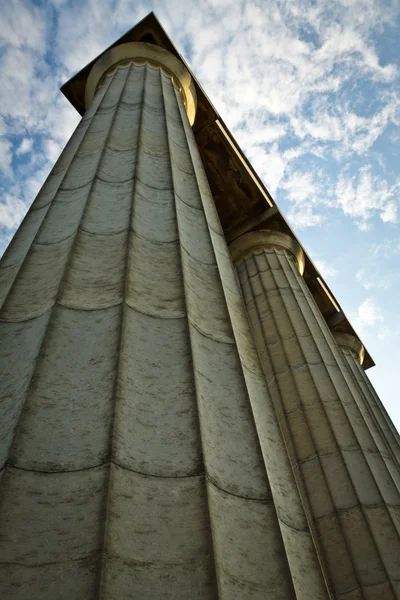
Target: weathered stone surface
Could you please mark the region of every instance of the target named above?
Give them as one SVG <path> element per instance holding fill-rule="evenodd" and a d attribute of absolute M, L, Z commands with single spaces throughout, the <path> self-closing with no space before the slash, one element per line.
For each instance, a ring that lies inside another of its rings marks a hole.
<path fill-rule="evenodd" d="M 17 598 L 110 598 L 177 599 L 294 598 L 295 570 L 288 566 L 287 550 L 265 466 L 268 456 L 249 399 L 248 377 L 243 371 L 228 306 L 240 314 L 240 293 L 198 153 L 180 94 L 167 72 L 156 66 L 130 63 L 109 74 L 40 193 L 4 260 L 5 300 L 0 316 L 0 328 L 4 337 L 3 420 L 3 474 L 0 507 L 0 557 L 4 561 L 1 594 Z M 260 369 L 249 329 L 241 320 L 240 335 L 247 344 L 248 363 L 254 372 Z M 299 524 L 289 506 L 288 522 Z M 282 497 L 289 493 L 281 476 Z M 217 265 L 217 251 L 224 266 Z"/>
<path fill-rule="evenodd" d="M 104 467 L 68 473 L 67 477 L 64 473 L 48 473 L 34 472 L 8 467 L 3 481 L 1 533 L 1 538 L 4 545 L 2 549 L 2 560 L 7 563 L 18 563 L 28 566 L 82 559 L 90 556 L 101 548 L 102 517 L 104 513 L 104 486 L 108 470 Z M 71 527 L 71 523 L 75 523 L 77 527 Z M 76 528 L 79 526 L 79 536 Z"/>
<path fill-rule="evenodd" d="M 212 521 L 215 525 L 214 544 L 218 578 L 224 591 L 222 597 L 239 600 L 244 597 L 250 600 L 260 600 L 270 597 L 282 600 L 293 597 L 293 588 L 287 577 L 285 561 L 276 560 L 276 553 L 284 552 L 281 542 L 281 534 L 271 497 L 263 501 L 256 499 L 250 500 L 229 494 L 209 483 L 208 488 L 210 499 L 210 508 Z M 247 534 L 248 530 L 254 531 L 251 539 Z M 264 566 L 260 570 L 260 558 Z M 268 536 L 268 544 L 263 543 Z M 271 560 L 274 553 L 274 560 Z"/>
<path fill-rule="evenodd" d="M 280 249 L 274 232 L 272 244 L 268 232 L 258 232 L 255 238 L 255 248 L 251 249 L 251 234 L 247 234 L 247 241 L 233 244 L 233 251 L 237 258 L 237 269 L 262 366 L 291 462 L 297 478 L 302 501 L 308 513 L 308 519 L 316 533 L 316 541 L 328 582 L 337 597 L 350 597 L 356 588 L 360 597 L 378 598 L 382 589 L 386 589 L 388 598 L 397 598 L 396 583 L 400 574 L 400 565 L 394 557 L 400 555 L 400 541 L 398 525 L 394 516 L 400 504 L 397 487 L 391 475 L 393 465 L 378 438 L 378 430 L 367 426 L 365 404 L 348 370 L 328 328 L 298 270 L 288 244 L 283 243 Z M 374 441 L 374 435 L 381 444 L 381 451 Z M 265 241 L 263 249 L 259 241 L 263 237 Z"/>
<path fill-rule="evenodd" d="M 16 563 L 0 563 L 0 592 L 2 597 L 17 600 L 31 600 L 36 597 L 42 600 L 72 600 L 90 600 L 98 598 L 99 592 L 99 554 L 93 554 L 89 558 L 70 561 L 41 564 L 26 566 Z"/>
<path fill-rule="evenodd" d="M 9 459 L 10 463 L 25 469 L 44 471 L 57 471 L 87 469 L 107 462 L 110 450 L 110 433 L 114 404 L 114 392 L 118 358 L 122 310 L 121 306 L 99 311 L 70 310 L 56 305 L 38 359 Z"/>
<path fill-rule="evenodd" d="M 1 447 L 0 468 L 2 468 L 7 460 L 15 432 L 23 407 L 26 394 L 30 384 L 45 331 L 50 318 L 50 310 L 40 316 L 23 322 L 2 322 L 0 326 L 1 332 L 0 355 L 0 388 L 1 408 L 0 431 Z"/>
<path fill-rule="evenodd" d="M 115 415 L 113 457 L 116 463 L 132 470 L 160 477 L 183 477 L 197 475 L 204 471 L 201 448 L 195 385 L 188 329 L 186 318 L 173 319 L 150 316 L 125 307 L 125 323 L 121 347 L 118 393 L 118 410 Z"/>

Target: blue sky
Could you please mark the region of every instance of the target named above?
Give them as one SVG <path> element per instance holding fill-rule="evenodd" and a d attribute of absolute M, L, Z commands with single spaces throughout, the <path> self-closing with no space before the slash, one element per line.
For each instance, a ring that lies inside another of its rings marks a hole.
<path fill-rule="evenodd" d="M 209 0 L 132 1 L 128 0 L 0 0 L 0 68 L 2 75 L 0 101 L 0 254 L 4 250 L 79 119 L 60 92 L 58 87 L 152 9 L 192 69 L 329 284 L 378 365 L 368 373 L 396 425 L 400 428 L 397 373 L 400 363 L 400 320 L 399 316 L 400 262 L 400 87 L 400 7 L 398 1 L 350 0 L 247 1 Z"/>

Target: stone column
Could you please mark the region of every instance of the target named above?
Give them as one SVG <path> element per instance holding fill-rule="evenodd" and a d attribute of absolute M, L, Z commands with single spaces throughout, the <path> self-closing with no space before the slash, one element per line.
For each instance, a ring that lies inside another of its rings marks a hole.
<path fill-rule="evenodd" d="M 375 444 L 384 459 L 396 487 L 400 490 L 400 441 L 399 434 L 374 389 L 365 371 L 362 366 L 364 357 L 364 349 L 360 341 L 354 336 L 334 331 L 333 335 L 344 356 L 346 370 L 349 384 L 352 388 L 358 406 L 364 420 L 367 424 Z M 391 504 L 397 504 L 392 500 Z"/>
<path fill-rule="evenodd" d="M 400 560 L 398 467 L 385 452 L 382 443 L 379 447 L 364 409 L 360 410 L 360 393 L 350 376 L 342 355 L 303 278 L 304 256 L 296 241 L 284 234 L 270 231 L 256 231 L 244 235 L 230 246 L 268 389 L 272 399 L 306 514 L 315 539 L 316 548 L 332 597 L 345 599 L 366 598 L 371 599 L 400 598 Z"/>
<path fill-rule="evenodd" d="M 0 596 L 5 598 L 53 600 L 142 598 L 152 600 L 240 600 L 307 598 L 308 566 L 313 559 L 288 560 L 263 455 L 222 281 L 225 274 L 216 257 L 216 248 L 227 260 L 226 273 L 231 274 L 232 266 L 191 128 L 195 109 L 194 85 L 182 64 L 166 51 L 148 44 L 127 44 L 108 51 L 94 66 L 87 87 L 88 110 L 37 197 L 1 263 L 3 299 L 0 313 L 2 414 L 0 424 L 2 483 L 0 505 Z M 292 534 L 292 555 L 302 547 Z M 240 298 L 236 281 L 232 290 Z"/>

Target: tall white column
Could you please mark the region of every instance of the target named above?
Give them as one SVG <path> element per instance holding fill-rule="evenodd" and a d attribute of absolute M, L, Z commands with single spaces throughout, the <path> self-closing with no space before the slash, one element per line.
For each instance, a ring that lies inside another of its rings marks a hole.
<path fill-rule="evenodd" d="M 230 246 L 265 377 L 308 519 L 331 595 L 336 598 L 361 598 L 376 599 L 400 597 L 400 560 L 398 467 L 380 444 L 361 406 L 360 392 L 351 378 L 341 352 L 302 277 L 304 260 L 301 249 L 291 237 L 277 232 L 260 231 L 245 234 Z"/>
<path fill-rule="evenodd" d="M 255 420 L 247 381 L 239 355 L 222 280 L 225 274 L 215 248 L 227 259 L 228 253 L 188 118 L 193 119 L 194 101 L 190 79 L 177 59 L 146 44 L 131 44 L 119 51 L 115 48 L 95 65 L 87 96 L 92 103 L 32 206 L 0 265 L 3 299 L 0 315 L 2 410 L 1 424 L 2 475 L 0 507 L 0 596 L 5 598 L 53 600 L 142 598 L 147 599 L 273 599 L 306 598 L 307 570 L 313 556 L 290 561 L 303 547 L 292 534 L 292 551 L 289 559 L 282 529 L 282 508 L 278 519 L 275 499 L 291 487 L 276 474 L 274 491 L 267 478 L 265 445 Z M 228 257 L 226 273 L 233 274 Z M 285 464 L 285 455 L 276 458 Z"/>

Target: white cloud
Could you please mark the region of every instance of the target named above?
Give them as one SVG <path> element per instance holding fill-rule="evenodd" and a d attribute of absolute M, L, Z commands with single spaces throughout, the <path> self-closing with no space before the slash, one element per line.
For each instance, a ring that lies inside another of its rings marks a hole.
<path fill-rule="evenodd" d="M 314 102 L 312 118 L 306 118 L 302 115 L 291 119 L 291 123 L 296 134 L 300 139 L 308 138 L 325 143 L 340 143 L 342 151 L 350 151 L 360 154 L 365 153 L 381 135 L 387 126 L 395 117 L 399 101 L 391 99 L 381 110 L 370 117 L 364 117 L 348 110 L 346 105 L 339 105 L 334 112 L 329 98 L 322 99 L 318 99 Z"/>
<path fill-rule="evenodd" d="M 19 198 L 10 194 L 6 194 L 2 199 L 0 203 L 0 228 L 11 229 L 15 229 L 19 224 L 27 211 L 27 207 L 25 203 Z"/>
<path fill-rule="evenodd" d="M 362 230 L 368 228 L 368 221 L 377 213 L 383 222 L 395 222 L 397 219 L 397 206 L 399 199 L 400 181 L 391 186 L 383 179 L 378 176 L 373 175 L 370 166 L 366 166 L 360 169 L 359 177 L 350 177 L 340 176 L 336 186 L 336 195 L 337 205 L 342 209 L 345 214 L 354 218 Z"/>
<path fill-rule="evenodd" d="M 286 191 L 289 201 L 299 204 L 306 202 L 308 203 L 313 202 L 315 196 L 320 194 L 321 190 L 314 173 L 310 172 L 292 171 L 285 180 L 282 182 L 280 187 Z"/>
<path fill-rule="evenodd" d="M 255 155 L 256 153 L 266 151 L 262 146 L 273 143 L 285 136 L 288 131 L 288 124 L 283 122 L 273 123 L 267 120 L 265 123 L 261 122 L 257 116 L 250 115 L 243 124 L 235 129 L 235 136 L 238 142 L 243 149 L 246 149 L 247 154 Z"/>
<path fill-rule="evenodd" d="M 321 274 L 324 278 L 332 278 L 336 276 L 337 274 L 337 270 L 325 261 L 321 259 L 318 259 L 314 261 L 315 265 Z"/>
<path fill-rule="evenodd" d="M 291 225 L 299 229 L 314 227 L 321 224 L 323 220 L 323 215 L 314 213 L 312 207 L 304 205 L 305 206 L 297 206 L 290 208 L 287 214 L 288 219 Z"/>
<path fill-rule="evenodd" d="M 49 163 L 45 163 L 44 166 L 36 171 L 30 176 L 26 179 L 24 187 L 20 194 L 24 197 L 25 202 L 30 204 L 34 199 L 48 176 L 52 165 Z"/>
<path fill-rule="evenodd" d="M 399 242 L 385 239 L 385 232 L 394 230 L 399 202 L 399 187 L 390 171 L 393 161 L 377 143 L 386 139 L 393 145 L 400 134 L 399 73 L 394 64 L 382 61 L 384 44 L 394 42 L 393 27 L 399 15 L 398 0 L 297 0 L 293 2 L 285 0 L 238 0 L 185 0 L 49 0 L 44 4 L 14 0 L 3 3 L 0 19 L 0 68 L 3 74 L 0 95 L 0 148 L 2 200 L 0 206 L 0 248 L 6 244 L 47 175 L 52 164 L 79 120 L 78 115 L 59 92 L 59 86 L 153 9 L 178 49 L 190 62 L 193 71 L 271 193 L 289 201 L 288 217 L 296 228 L 316 226 L 327 221 L 335 209 L 349 216 L 346 226 L 367 229 L 373 222 L 380 235 L 379 242 L 370 248 L 370 256 L 390 258 L 395 262 L 400 251 Z M 370 273 L 358 276 L 360 284 L 377 295 L 377 300 L 368 299 L 362 303 L 354 316 L 358 327 L 363 328 L 375 338 L 383 333 L 382 316 L 377 303 L 384 290 L 370 285 L 376 275 Z M 353 243 L 352 260 L 365 265 L 365 245 Z M 317 265 L 324 277 L 335 277 L 333 267 L 318 259 Z M 309 173 L 307 153 L 319 158 L 319 169 Z M 29 142 L 15 143 L 22 138 L 35 141 L 33 147 L 39 152 L 29 152 Z M 379 164 L 372 151 L 377 147 L 384 157 Z M 349 250 L 338 246 L 339 259 Z M 370 166 L 359 170 L 360 158 Z M 310 230 L 303 235 L 318 236 L 319 232 Z M 385 282 L 385 276 L 378 272 L 375 278 Z M 342 169 L 336 185 L 336 168 Z M 26 150 L 29 160 L 20 158 Z"/>
<path fill-rule="evenodd" d="M 33 139 L 31 138 L 24 138 L 21 142 L 21 143 L 15 152 L 16 156 L 20 156 L 25 154 L 31 152 L 33 145 Z"/>
<path fill-rule="evenodd" d="M 54 141 L 54 140 L 50 138 L 43 141 L 43 146 L 45 154 L 47 159 L 51 164 L 55 163 L 59 156 L 63 147 L 62 143 Z"/>
<path fill-rule="evenodd" d="M 363 268 L 359 270 L 356 274 L 356 278 L 360 283 L 363 288 L 367 290 L 375 288 L 386 289 L 390 288 L 392 284 L 393 277 L 384 270 L 381 263 L 377 263 L 370 259 L 368 268 Z"/>
<path fill-rule="evenodd" d="M 26 199 L 56 158 L 78 121 L 78 115 L 57 90 L 60 85 L 153 8 L 180 51 L 190 55 L 191 66 L 271 193 L 282 192 L 291 204 L 287 216 L 296 227 L 309 227 L 321 224 L 330 198 L 327 173 L 305 173 L 300 161 L 308 152 L 325 159 L 350 160 L 353 154 L 364 154 L 384 132 L 389 123 L 400 123 L 398 97 L 395 79 L 398 74 L 394 65 L 382 63 L 372 40 L 373 34 L 392 24 L 397 9 L 393 1 L 383 8 L 376 0 L 341 0 L 337 2 L 303 0 L 293 3 L 271 1 L 262 5 L 252 0 L 232 3 L 226 0 L 153 1 L 115 0 L 72 2 L 52 0 L 53 8 L 49 11 L 15 0 L 2 12 L 0 42 L 4 48 L 0 61 L 2 71 L 1 110 L 10 125 L 0 142 L 4 170 L 10 177 L 13 167 L 9 133 L 23 136 L 24 140 L 15 153 L 16 158 L 30 151 L 28 139 L 34 134 L 39 137 L 37 144 L 45 152 L 30 154 L 31 168 L 18 173 L 18 179 L 28 178 L 23 194 Z M 357 180 L 350 171 L 338 181 L 336 206 L 356 220 L 360 228 L 366 228 L 374 214 L 378 214 L 383 222 L 395 222 L 397 209 L 396 188 L 375 175 L 362 172 Z M 366 82 L 372 85 L 379 102 L 368 105 L 368 112 L 359 111 L 349 103 L 345 88 L 349 81 L 354 88 Z M 372 205 L 367 202 L 368 176 L 373 190 Z M 46 52 L 51 52 L 52 64 L 48 64 Z"/>
<path fill-rule="evenodd" d="M 381 218 L 383 222 L 396 222 L 397 220 L 397 207 L 395 203 L 396 202 L 388 202 L 384 207 L 380 215 Z"/>
<path fill-rule="evenodd" d="M 371 258 L 375 259 L 379 257 L 387 258 L 394 255 L 400 254 L 400 241 L 392 240 L 388 239 L 381 242 L 372 244 L 370 248 Z"/>
<path fill-rule="evenodd" d="M 44 51 L 45 47 L 47 22 L 44 8 L 40 8 L 33 3 L 29 3 L 19 0 L 14 0 L 3 6 L 0 18 L 0 46 L 10 46 L 21 47 L 25 46 L 36 51 Z"/>
<path fill-rule="evenodd" d="M 371 298 L 366 298 L 359 306 L 356 313 L 352 315 L 352 321 L 356 330 L 361 333 L 368 328 L 373 328 L 384 320 L 380 310 L 377 305 L 375 300 Z"/>
<path fill-rule="evenodd" d="M 12 171 L 11 167 L 12 161 L 12 145 L 10 141 L 4 137 L 0 137 L 0 172 L 1 172 L 8 177 L 12 176 Z"/>
<path fill-rule="evenodd" d="M 286 172 L 285 177 L 280 183 L 280 189 L 284 191 L 286 199 L 293 205 L 289 209 L 287 216 L 292 225 L 298 228 L 314 227 L 323 223 L 324 217 L 321 212 L 321 208 L 329 202 L 329 187 L 326 180 L 322 182 L 320 173 L 316 171 L 302 171 L 289 167 Z"/>
<path fill-rule="evenodd" d="M 375 282 L 370 279 L 365 269 L 363 268 L 356 273 L 356 278 L 364 288 L 368 290 L 369 289 L 375 287 Z"/>

